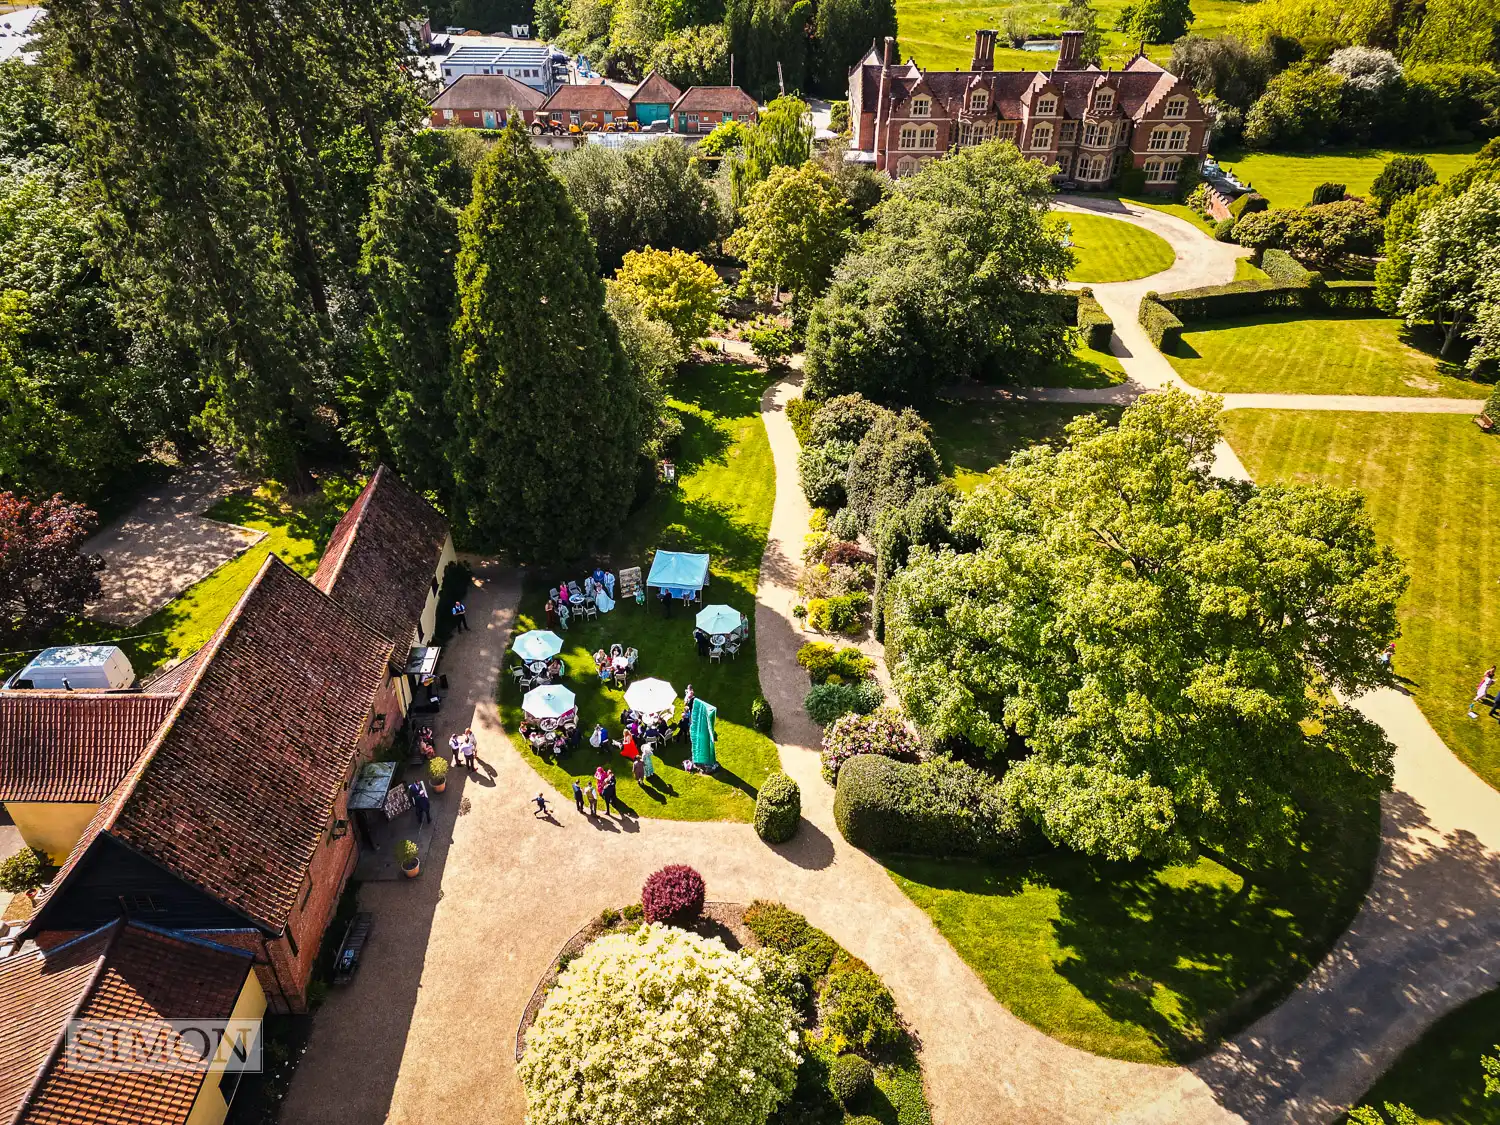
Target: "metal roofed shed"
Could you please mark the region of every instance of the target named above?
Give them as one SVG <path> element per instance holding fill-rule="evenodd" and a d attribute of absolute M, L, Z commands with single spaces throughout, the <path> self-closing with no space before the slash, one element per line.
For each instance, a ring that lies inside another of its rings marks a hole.
<path fill-rule="evenodd" d="M 392 761 L 375 761 L 366 763 L 360 770 L 350 790 L 347 806 L 350 811 L 367 810 L 383 810 L 387 794 L 397 765 Z"/>
<path fill-rule="evenodd" d="M 674 597 L 685 598 L 707 586 L 709 579 L 710 555 L 657 550 L 647 580 L 647 586 L 667 591 Z"/>
<path fill-rule="evenodd" d="M 121 690 L 135 685 L 135 673 L 127 656 L 116 646 L 91 646 L 76 645 L 50 648 L 40 653 L 8 683 L 8 687 L 44 690 Z"/>

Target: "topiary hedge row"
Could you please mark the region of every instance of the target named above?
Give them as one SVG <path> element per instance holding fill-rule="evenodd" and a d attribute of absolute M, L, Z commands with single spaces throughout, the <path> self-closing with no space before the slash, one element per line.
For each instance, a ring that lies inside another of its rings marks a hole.
<path fill-rule="evenodd" d="M 1138 311 L 1139 322 L 1156 348 L 1166 354 L 1174 354 L 1179 344 L 1183 323 L 1161 301 L 1158 294 L 1149 291 L 1141 300 Z"/>
<path fill-rule="evenodd" d="M 1262 252 L 1260 266 L 1263 272 L 1274 281 L 1290 285 L 1311 285 L 1317 275 L 1303 267 L 1293 256 L 1284 250 L 1269 248 Z"/>
<path fill-rule="evenodd" d="M 1083 331 L 1085 345 L 1097 351 L 1108 352 L 1110 340 L 1114 327 L 1111 319 L 1089 289 L 1086 288 L 1078 292 L 1076 325 Z"/>
<path fill-rule="evenodd" d="M 959 761 L 941 757 L 913 765 L 878 756 L 865 755 L 848 760 L 839 771 L 834 808 L 835 820 L 846 841 L 872 853 L 993 858 L 1031 854 L 1046 847 L 1039 833 L 1003 798 L 997 778 Z"/>
<path fill-rule="evenodd" d="M 1267 210 L 1269 206 L 1269 200 L 1261 194 L 1254 192 L 1250 192 L 1239 196 L 1230 203 L 1229 208 L 1231 216 L 1237 220 L 1245 215 Z"/>

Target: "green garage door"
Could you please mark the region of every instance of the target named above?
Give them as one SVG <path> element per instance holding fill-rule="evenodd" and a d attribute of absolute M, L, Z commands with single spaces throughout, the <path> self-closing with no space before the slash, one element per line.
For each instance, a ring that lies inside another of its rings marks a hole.
<path fill-rule="evenodd" d="M 643 126 L 667 119 L 670 112 L 670 106 L 665 104 L 637 103 L 634 107 L 637 120 Z"/>

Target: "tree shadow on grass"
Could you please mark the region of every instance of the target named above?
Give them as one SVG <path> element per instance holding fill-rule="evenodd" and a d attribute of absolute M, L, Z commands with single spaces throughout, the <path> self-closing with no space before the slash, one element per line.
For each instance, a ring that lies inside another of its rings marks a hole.
<path fill-rule="evenodd" d="M 697 365 L 696 378 L 689 380 L 680 379 L 669 385 L 668 390 L 672 397 L 723 418 L 736 418 L 759 414 L 762 395 L 768 383 L 774 380 L 761 368 L 739 362 L 721 362 Z"/>

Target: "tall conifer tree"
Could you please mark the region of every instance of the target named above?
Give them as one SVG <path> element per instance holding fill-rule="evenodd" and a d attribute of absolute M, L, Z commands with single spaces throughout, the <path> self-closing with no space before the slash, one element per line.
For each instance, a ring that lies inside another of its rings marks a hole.
<path fill-rule="evenodd" d="M 475 174 L 473 199 L 461 217 L 457 274 L 460 308 L 454 331 L 455 368 L 449 396 L 454 436 L 450 455 L 457 523 L 479 541 L 513 551 L 521 560 L 577 559 L 620 526 L 634 496 L 648 411 L 642 386 L 630 369 L 604 307 L 604 289 L 584 219 L 514 118 Z"/>

